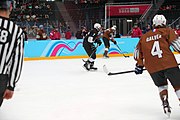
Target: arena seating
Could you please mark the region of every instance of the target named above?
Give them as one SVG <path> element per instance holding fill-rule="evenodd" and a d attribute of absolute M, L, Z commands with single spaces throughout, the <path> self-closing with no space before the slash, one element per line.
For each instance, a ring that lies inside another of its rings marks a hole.
<path fill-rule="evenodd" d="M 166 0 L 165 0 L 161 7 L 160 8 L 158 12 L 160 14 L 164 14 L 167 20 L 168 20 L 168 24 L 170 24 L 171 23 L 179 17 L 180 17 L 180 1 L 176 0 L 170 0 L 172 1 Z"/>

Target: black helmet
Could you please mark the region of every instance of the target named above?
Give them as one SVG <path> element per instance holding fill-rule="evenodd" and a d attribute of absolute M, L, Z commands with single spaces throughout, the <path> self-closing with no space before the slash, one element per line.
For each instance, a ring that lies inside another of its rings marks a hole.
<path fill-rule="evenodd" d="M 13 0 L 0 0 L 0 9 L 9 9 L 11 7 Z"/>

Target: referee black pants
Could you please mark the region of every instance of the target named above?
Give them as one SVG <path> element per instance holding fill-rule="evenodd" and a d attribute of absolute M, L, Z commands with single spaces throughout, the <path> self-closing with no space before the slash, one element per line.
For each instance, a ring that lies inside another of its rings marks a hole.
<path fill-rule="evenodd" d="M 3 100 L 3 96 L 5 91 L 7 87 L 8 77 L 9 76 L 0 74 L 0 107 L 1 107 Z"/>

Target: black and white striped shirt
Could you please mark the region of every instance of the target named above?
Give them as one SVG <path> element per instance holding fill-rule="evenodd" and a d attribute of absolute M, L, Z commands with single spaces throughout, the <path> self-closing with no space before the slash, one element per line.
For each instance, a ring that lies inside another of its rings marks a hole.
<path fill-rule="evenodd" d="M 24 42 L 25 36 L 23 30 L 11 21 L 8 19 L 0 16 L 0 74 L 7 74 L 9 78 L 8 85 L 8 89 L 13 90 L 14 90 L 16 82 L 18 81 L 21 73 L 22 68 L 24 47 Z"/>

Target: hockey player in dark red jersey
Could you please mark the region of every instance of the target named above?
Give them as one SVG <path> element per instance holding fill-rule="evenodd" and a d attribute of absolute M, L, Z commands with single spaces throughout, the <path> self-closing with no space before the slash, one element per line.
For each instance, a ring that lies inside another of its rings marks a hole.
<path fill-rule="evenodd" d="M 100 39 L 101 25 L 99 23 L 95 23 L 94 26 L 93 30 L 92 30 L 89 32 L 88 33 L 85 37 L 83 41 L 83 46 L 85 50 L 89 57 L 88 59 L 83 66 L 85 69 L 89 71 L 90 70 L 98 70 L 96 69 L 98 68 L 94 67 L 94 63 L 96 58 L 96 51 L 97 47 L 95 47 L 94 43 L 97 43 L 97 46 L 100 46 L 102 43 Z"/>
<path fill-rule="evenodd" d="M 114 25 L 112 25 L 114 26 L 105 30 L 104 29 L 103 39 L 102 37 L 105 47 L 105 48 L 103 56 L 105 58 L 109 58 L 108 53 L 108 51 L 110 47 L 110 41 L 112 41 L 116 46 L 117 44 L 117 43 L 114 39 L 114 34 L 116 30 L 117 27 Z"/>
<path fill-rule="evenodd" d="M 24 45 L 25 35 L 22 29 L 15 24 L 11 21 L 8 19 L 10 19 L 9 16 L 11 12 L 12 8 L 12 1 L 10 0 L 1 0 L 0 3 L 0 106 L 2 105 L 3 99 L 10 99 L 13 97 L 14 91 L 16 84 L 18 81 L 21 73 L 23 60 L 23 51 Z"/>
<path fill-rule="evenodd" d="M 180 102 L 180 70 L 174 55 L 170 49 L 171 45 L 175 51 L 180 52 L 180 40 L 173 30 L 170 28 L 166 27 L 166 20 L 164 16 L 162 15 L 155 15 L 153 19 L 153 30 L 150 31 L 143 35 L 140 39 L 139 43 L 138 43 L 134 53 L 134 57 L 137 62 L 136 64 L 135 71 L 136 74 L 142 74 L 144 65 L 153 80 L 154 84 L 158 87 L 160 98 L 162 102 L 164 113 L 170 116 L 171 111 L 170 106 L 168 100 L 168 79 L 171 84 L 172 85 L 179 100 Z"/>

